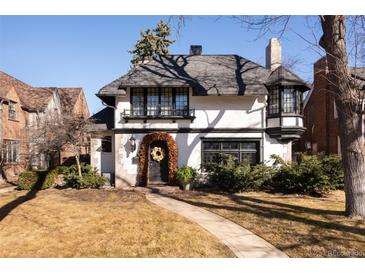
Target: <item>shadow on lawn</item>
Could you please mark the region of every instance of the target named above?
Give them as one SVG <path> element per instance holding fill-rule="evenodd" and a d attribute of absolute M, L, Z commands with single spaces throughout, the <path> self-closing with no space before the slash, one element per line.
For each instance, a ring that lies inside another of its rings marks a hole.
<path fill-rule="evenodd" d="M 13 210 L 18 206 L 36 197 L 37 193 L 41 188 L 44 182 L 45 176 L 39 176 L 38 180 L 37 181 L 34 185 L 33 189 L 28 192 L 24 195 L 19 197 L 12 201 L 6 204 L 0 208 L 0 221 L 1 221 Z"/>
<path fill-rule="evenodd" d="M 365 229 L 354 226 L 349 226 L 334 222 L 329 220 L 328 222 L 320 220 L 316 220 L 304 217 L 302 217 L 295 213 L 306 213 L 320 215 L 343 215 L 342 211 L 316 209 L 299 206 L 277 202 L 269 201 L 262 199 L 248 197 L 244 197 L 236 195 L 225 195 L 223 196 L 229 198 L 239 206 L 224 205 L 220 205 L 204 201 L 192 201 L 184 197 L 172 195 L 173 198 L 190 204 L 208 209 L 222 209 L 235 212 L 243 212 L 253 214 L 262 217 L 271 219 L 274 218 L 307 224 L 317 228 L 333 229 L 338 231 L 351 233 L 359 235 L 365 235 Z M 263 205 L 274 205 L 281 208 L 267 207 Z"/>

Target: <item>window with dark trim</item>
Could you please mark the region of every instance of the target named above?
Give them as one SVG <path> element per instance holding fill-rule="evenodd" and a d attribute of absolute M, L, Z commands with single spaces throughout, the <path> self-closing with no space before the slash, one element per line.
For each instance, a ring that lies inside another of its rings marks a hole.
<path fill-rule="evenodd" d="M 134 88 L 132 89 L 131 98 L 132 112 L 131 114 L 134 116 L 140 116 L 144 115 L 145 106 L 144 101 L 144 89 L 142 88 Z"/>
<path fill-rule="evenodd" d="M 280 106 L 280 100 L 279 89 L 278 87 L 274 87 L 269 90 L 269 95 L 268 112 L 270 114 L 279 114 L 280 109 L 279 104 Z"/>
<path fill-rule="evenodd" d="M 282 93 L 282 112 L 285 113 L 293 113 L 295 112 L 296 104 L 296 92 L 290 87 L 284 87 Z"/>
<path fill-rule="evenodd" d="M 188 88 L 182 87 L 172 88 L 168 87 L 160 88 L 153 87 L 149 88 L 131 88 L 131 115 L 134 116 L 187 116 L 189 112 Z"/>
<path fill-rule="evenodd" d="M 3 147 L 2 154 L 1 156 L 4 163 L 17 163 L 19 160 L 19 141 L 14 140 L 10 140 L 4 139 L 3 143 Z"/>
<path fill-rule="evenodd" d="M 268 106 L 268 116 L 274 116 L 282 114 L 302 114 L 302 92 L 294 86 L 277 86 L 269 89 Z"/>
<path fill-rule="evenodd" d="M 11 102 L 10 100 L 9 105 L 8 111 L 9 113 L 9 119 L 11 119 L 15 120 L 16 118 L 16 104 L 15 102 Z"/>
<path fill-rule="evenodd" d="M 209 140 L 202 140 L 202 164 L 215 163 L 224 163 L 224 161 L 227 157 L 232 156 L 234 160 L 238 163 L 247 162 L 252 165 L 254 165 L 260 162 L 260 156 L 259 141 L 237 140 L 216 140 L 213 139 Z"/>
<path fill-rule="evenodd" d="M 102 152 L 112 152 L 112 137 L 110 136 L 104 136 L 102 139 L 102 144 L 101 149 L 102 147 Z"/>

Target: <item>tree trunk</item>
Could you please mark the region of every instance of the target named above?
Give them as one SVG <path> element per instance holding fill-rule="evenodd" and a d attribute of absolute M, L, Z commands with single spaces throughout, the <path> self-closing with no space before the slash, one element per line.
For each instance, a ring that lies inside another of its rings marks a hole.
<path fill-rule="evenodd" d="M 81 170 L 80 159 L 79 154 L 76 154 L 75 156 L 77 168 L 78 170 L 78 174 L 80 178 L 82 178 L 82 174 Z"/>
<path fill-rule="evenodd" d="M 331 15 L 329 16 L 321 16 L 321 23 L 323 31 L 323 35 L 320 41 L 320 46 L 324 48 L 326 53 L 328 68 L 328 79 L 330 83 L 329 90 L 335 94 L 335 101 L 338 109 L 339 131 L 342 159 L 344 169 L 345 181 L 346 211 L 346 215 L 353 217 L 358 216 L 365 217 L 365 160 L 363 148 L 361 125 L 363 116 L 359 114 L 359 104 L 360 106 L 359 94 L 355 89 L 348 70 L 348 58 L 346 44 L 346 23 L 345 16 L 339 16 Z"/>

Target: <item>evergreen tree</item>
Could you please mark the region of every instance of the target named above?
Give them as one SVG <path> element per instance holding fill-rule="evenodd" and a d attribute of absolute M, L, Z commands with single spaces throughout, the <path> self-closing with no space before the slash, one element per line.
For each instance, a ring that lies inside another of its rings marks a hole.
<path fill-rule="evenodd" d="M 169 53 L 168 48 L 171 44 L 176 41 L 167 39 L 167 37 L 171 34 L 171 30 L 169 26 L 161 20 L 160 21 L 154 30 L 148 29 L 140 33 L 141 37 L 137 42 L 134 49 L 129 51 L 133 55 L 132 64 L 137 66 L 140 62 L 144 62 L 146 60 L 150 61 L 153 57 L 161 55 L 165 56 Z"/>

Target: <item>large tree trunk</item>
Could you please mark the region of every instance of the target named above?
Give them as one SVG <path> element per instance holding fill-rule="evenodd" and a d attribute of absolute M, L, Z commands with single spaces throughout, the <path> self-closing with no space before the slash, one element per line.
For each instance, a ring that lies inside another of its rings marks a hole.
<path fill-rule="evenodd" d="M 321 23 L 323 31 L 323 36 L 321 37 L 320 44 L 325 50 L 328 64 L 328 79 L 330 83 L 330 92 L 334 92 L 335 96 L 335 100 L 338 110 L 340 142 L 345 179 L 346 209 L 347 216 L 358 216 L 365 217 L 365 159 L 363 149 L 361 125 L 362 123 L 362 116 L 359 110 L 359 95 L 354 86 L 348 71 L 348 58 L 346 46 L 346 27 L 345 16 L 336 16 L 321 16 Z"/>

